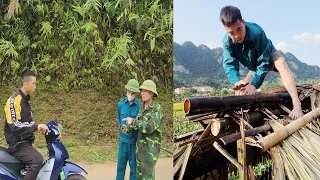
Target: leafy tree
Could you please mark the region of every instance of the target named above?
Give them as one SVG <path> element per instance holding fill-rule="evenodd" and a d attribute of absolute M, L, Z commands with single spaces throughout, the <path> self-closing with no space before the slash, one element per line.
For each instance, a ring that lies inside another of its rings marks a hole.
<path fill-rule="evenodd" d="M 113 1 L 109 0 L 64 1 L 60 0 L 51 1 L 29 0 L 25 1 L 13 0 L 1 0 L 0 25 L 0 82 L 10 82 L 17 79 L 22 70 L 29 68 L 36 72 L 40 80 L 46 84 L 58 86 L 63 89 L 93 87 L 100 89 L 104 86 L 116 87 L 124 84 L 130 78 L 136 78 L 140 81 L 151 78 L 164 88 L 172 88 L 172 43 L 173 21 L 172 0 L 157 1 L 117 0 Z"/>

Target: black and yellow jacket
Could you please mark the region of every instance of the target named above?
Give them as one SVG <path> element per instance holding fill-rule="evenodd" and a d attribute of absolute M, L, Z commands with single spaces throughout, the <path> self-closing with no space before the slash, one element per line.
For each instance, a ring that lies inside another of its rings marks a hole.
<path fill-rule="evenodd" d="M 39 125 L 35 123 L 32 118 L 32 113 L 30 104 L 29 102 L 30 98 L 29 94 L 27 97 L 20 89 L 16 92 L 7 101 L 4 109 L 5 111 L 5 124 L 4 128 L 5 136 L 6 140 L 9 145 L 12 145 L 18 142 L 23 141 L 28 141 L 31 143 L 33 143 L 35 137 L 33 132 L 37 130 L 38 126 Z"/>

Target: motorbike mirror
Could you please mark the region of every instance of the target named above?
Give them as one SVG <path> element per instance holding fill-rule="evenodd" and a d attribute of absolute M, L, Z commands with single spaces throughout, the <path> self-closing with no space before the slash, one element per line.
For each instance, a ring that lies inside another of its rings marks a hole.
<path fill-rule="evenodd" d="M 45 136 L 46 135 L 47 135 L 52 131 L 50 130 L 46 130 Z"/>

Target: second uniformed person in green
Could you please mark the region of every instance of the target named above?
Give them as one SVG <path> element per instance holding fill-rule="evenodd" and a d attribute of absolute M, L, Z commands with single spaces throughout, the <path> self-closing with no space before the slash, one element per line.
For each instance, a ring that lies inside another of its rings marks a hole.
<path fill-rule="evenodd" d="M 137 180 L 155 180 L 155 172 L 154 168 L 159 157 L 160 152 L 162 131 L 163 113 L 162 108 L 159 103 L 153 100 L 153 97 L 157 97 L 158 95 L 156 88 L 156 84 L 150 80 L 146 80 L 140 87 L 143 103 L 140 107 L 139 112 L 137 118 L 125 118 L 129 127 L 129 132 L 133 130 L 138 130 L 137 149 L 136 148 L 137 162 Z"/>

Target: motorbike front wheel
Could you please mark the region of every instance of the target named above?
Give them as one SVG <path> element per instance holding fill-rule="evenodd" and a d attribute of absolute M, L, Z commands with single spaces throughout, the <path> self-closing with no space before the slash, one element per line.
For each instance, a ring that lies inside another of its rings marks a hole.
<path fill-rule="evenodd" d="M 67 179 L 68 180 L 87 180 L 83 175 L 79 174 L 72 174 L 68 176 Z"/>

